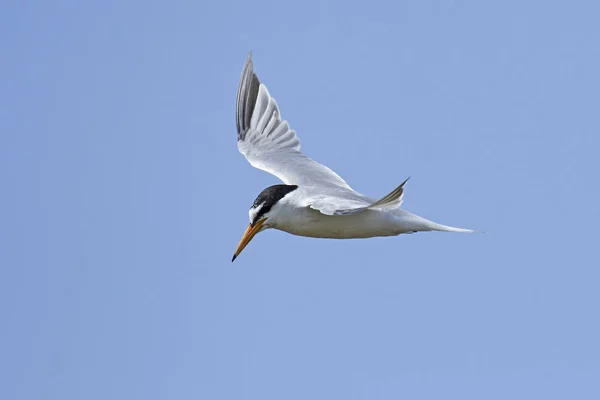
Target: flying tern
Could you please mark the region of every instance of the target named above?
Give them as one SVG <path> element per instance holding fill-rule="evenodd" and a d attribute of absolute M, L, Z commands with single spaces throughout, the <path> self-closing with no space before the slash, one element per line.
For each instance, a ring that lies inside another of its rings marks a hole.
<path fill-rule="evenodd" d="M 408 178 L 390 193 L 379 200 L 366 196 L 354 190 L 334 171 L 304 155 L 300 150 L 300 142 L 295 132 L 281 116 L 277 103 L 255 73 L 250 52 L 244 65 L 238 89 L 236 105 L 237 140 L 238 148 L 252 166 L 270 173 L 279 178 L 283 183 L 266 188 L 258 196 L 249 210 L 250 223 L 233 255 L 233 262 L 257 233 L 272 228 L 305 237 L 345 239 L 388 236 L 425 231 L 438 231 L 470 233 L 474 230 L 451 227 L 439 224 L 413 214 L 401 208 L 405 185 Z"/>

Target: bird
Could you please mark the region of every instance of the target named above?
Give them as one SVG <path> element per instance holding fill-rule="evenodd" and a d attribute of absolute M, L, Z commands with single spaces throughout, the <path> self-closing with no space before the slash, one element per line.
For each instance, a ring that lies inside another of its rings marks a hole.
<path fill-rule="evenodd" d="M 258 233 L 267 229 L 276 229 L 295 235 L 317 238 L 345 239 L 390 236 L 427 231 L 438 231 L 471 233 L 476 231 L 469 229 L 457 228 L 436 223 L 411 213 L 401 208 L 405 188 L 408 178 L 387 195 L 378 200 L 362 194 L 352 189 L 345 180 L 332 170 L 308 157 L 300 149 L 300 142 L 295 132 L 282 117 L 276 102 L 254 71 L 251 51 L 244 64 L 237 92 L 236 107 L 237 147 L 253 167 L 270 173 L 284 182 L 264 189 L 256 198 L 249 211 L 249 224 L 233 255 L 232 263 Z"/>

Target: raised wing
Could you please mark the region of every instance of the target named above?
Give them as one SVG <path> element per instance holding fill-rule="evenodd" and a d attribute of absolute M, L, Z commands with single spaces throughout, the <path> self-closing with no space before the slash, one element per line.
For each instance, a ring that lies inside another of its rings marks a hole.
<path fill-rule="evenodd" d="M 305 186 L 335 188 L 352 190 L 342 178 L 329 168 L 307 157 L 300 150 L 300 142 L 294 130 L 291 130 L 287 121 L 282 121 L 278 107 L 274 99 L 270 95 L 265 85 L 261 83 L 253 70 L 253 64 L 250 53 L 247 58 L 243 70 L 237 94 L 236 115 L 238 138 L 238 149 L 247 159 L 252 166 L 275 175 L 285 183 Z"/>

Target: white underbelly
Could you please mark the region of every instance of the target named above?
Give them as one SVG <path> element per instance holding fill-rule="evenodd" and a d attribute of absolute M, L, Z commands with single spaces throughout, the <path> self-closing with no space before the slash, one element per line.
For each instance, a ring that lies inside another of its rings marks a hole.
<path fill-rule="evenodd" d="M 307 208 L 300 213 L 295 213 L 294 218 L 284 222 L 274 228 L 296 235 L 321 238 L 335 238 L 339 239 L 358 238 L 364 238 L 380 236 L 394 236 L 408 231 L 402 229 L 393 213 L 381 211 L 366 211 L 354 214 L 341 216 L 330 216 L 322 214 L 318 211 Z"/>

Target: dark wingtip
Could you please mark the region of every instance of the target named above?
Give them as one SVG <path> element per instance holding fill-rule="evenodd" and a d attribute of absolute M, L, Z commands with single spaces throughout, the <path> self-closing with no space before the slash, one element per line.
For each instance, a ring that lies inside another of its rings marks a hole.
<path fill-rule="evenodd" d="M 232 258 L 231 262 L 235 262 L 233 261 L 235 260 L 237 256 L 234 254 Z"/>
<path fill-rule="evenodd" d="M 252 52 L 250 51 L 247 56 L 242 72 L 238 88 L 236 103 L 236 124 L 238 136 L 238 141 L 244 140 L 246 132 L 250 125 L 252 115 L 256 102 L 260 84 L 260 82 L 254 71 L 252 59 Z"/>

